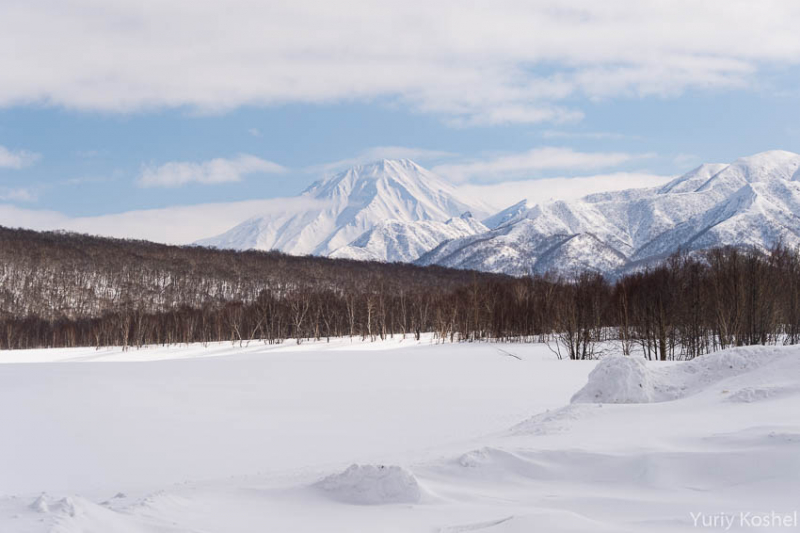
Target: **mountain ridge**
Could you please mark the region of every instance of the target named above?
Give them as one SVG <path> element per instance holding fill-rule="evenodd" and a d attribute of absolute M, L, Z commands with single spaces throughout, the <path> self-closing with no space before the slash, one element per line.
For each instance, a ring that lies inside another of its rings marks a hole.
<path fill-rule="evenodd" d="M 525 199 L 481 220 L 466 214 L 482 209 L 460 195 L 456 187 L 410 160 L 383 160 L 357 166 L 313 183 L 301 196 L 312 204 L 305 211 L 252 218 L 202 244 L 235 249 L 276 249 L 287 253 L 319 255 L 360 260 L 398 261 L 518 275 L 586 269 L 613 275 L 640 268 L 682 249 L 690 252 L 718 246 L 754 246 L 764 250 L 777 243 L 800 245 L 800 155 L 776 149 L 737 159 L 729 164 L 705 163 L 662 186 L 595 193 L 576 200 L 553 200 L 532 205 Z"/>
<path fill-rule="evenodd" d="M 418 264 L 433 264 L 522 275 L 553 270 L 567 272 L 579 266 L 605 273 L 618 273 L 669 255 L 680 250 L 695 251 L 718 246 L 754 246 L 764 250 L 779 242 L 794 246 L 800 242 L 800 191 L 800 155 L 784 151 L 769 151 L 738 159 L 729 165 L 711 164 L 701 165 L 660 188 L 636 189 L 590 195 L 576 201 L 555 201 L 535 205 L 520 211 L 503 225 L 480 237 L 467 237 L 444 243 L 419 258 Z M 565 262 L 560 264 L 542 260 L 553 254 L 542 247 L 560 236 L 564 245 L 574 248 L 575 239 L 565 239 L 570 236 L 592 236 L 599 244 L 587 245 L 587 251 L 563 250 Z"/>

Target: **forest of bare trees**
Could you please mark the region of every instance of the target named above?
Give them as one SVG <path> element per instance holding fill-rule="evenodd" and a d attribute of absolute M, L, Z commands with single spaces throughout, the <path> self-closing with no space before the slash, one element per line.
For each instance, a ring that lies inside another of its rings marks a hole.
<path fill-rule="evenodd" d="M 582 272 L 569 276 L 515 277 L 432 267 L 289 256 L 274 252 L 240 252 L 160 245 L 148 242 L 100 238 L 57 232 L 37 232 L 0 228 L 0 349 L 90 346 L 142 347 L 146 345 L 220 341 L 276 343 L 343 336 L 376 339 L 399 335 L 417 337 L 431 331 L 440 342 L 491 340 L 547 342 L 562 358 L 592 359 L 601 341 L 617 341 L 626 355 L 635 350 L 652 359 L 686 359 L 726 347 L 757 344 L 796 343 L 800 342 L 800 254 L 778 246 L 768 254 L 756 250 L 716 249 L 699 254 L 671 256 L 658 266 L 609 281 L 597 273 Z"/>

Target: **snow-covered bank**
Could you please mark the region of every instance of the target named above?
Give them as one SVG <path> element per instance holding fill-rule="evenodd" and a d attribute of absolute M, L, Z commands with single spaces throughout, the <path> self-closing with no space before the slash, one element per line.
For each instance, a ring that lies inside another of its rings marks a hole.
<path fill-rule="evenodd" d="M 563 365 L 545 347 L 534 345 L 499 346 L 522 357 L 521 361 L 503 354 L 492 344 L 433 345 L 428 337 L 418 343 L 410 339 L 370 343 L 346 339 L 271 346 L 255 342 L 244 348 L 225 343 L 205 348 L 199 346 L 98 351 L 90 349 L 0 352 L 0 359 L 24 360 L 29 355 L 58 362 L 0 364 L 0 416 L 7 439 L 0 439 L 0 494 L 43 491 L 130 492 L 129 488 L 267 471 L 283 471 L 328 464 L 347 466 L 500 431 L 531 412 L 560 406 L 583 381 L 593 364 Z"/>
<path fill-rule="evenodd" d="M 120 347 L 105 347 L 101 348 L 87 347 L 51 349 L 0 350 L 0 363 L 103 362 L 139 362 L 182 359 L 191 359 L 250 354 L 263 354 L 271 352 L 346 351 L 378 351 L 419 346 L 428 346 L 438 343 L 432 332 L 421 335 L 418 341 L 410 334 L 406 336 L 398 335 L 379 341 L 373 341 L 356 336 L 316 340 L 303 338 L 299 344 L 295 339 L 288 339 L 281 343 L 269 344 L 259 340 L 236 342 L 213 342 L 205 344 L 197 343 L 186 345 L 147 345 L 141 348 L 131 348 L 125 351 Z"/>
<path fill-rule="evenodd" d="M 617 356 L 604 358 L 590 374 L 587 384 L 571 398 L 573 403 L 641 403 L 660 402 L 674 400 L 700 392 L 720 381 L 743 374 L 747 374 L 786 355 L 785 349 L 774 349 L 763 347 L 756 348 L 742 347 L 704 355 L 678 365 L 648 365 L 643 358 Z"/>
<path fill-rule="evenodd" d="M 384 343 L 331 342 L 233 348 L 229 346 L 156 348 L 138 353 L 159 362 L 133 362 L 138 352 L 57 351 L 29 355 L 58 362 L 0 364 L 0 413 L 5 437 L 0 443 L 0 532 L 114 532 L 389 531 L 551 531 L 691 531 L 692 513 L 793 512 L 800 489 L 800 348 L 738 348 L 686 363 L 558 361 L 541 345 L 444 344 L 395 340 Z M 0 359 L 21 358 L 24 352 L 0 353 Z M 516 354 L 521 360 L 500 353 L 498 347 Z"/>

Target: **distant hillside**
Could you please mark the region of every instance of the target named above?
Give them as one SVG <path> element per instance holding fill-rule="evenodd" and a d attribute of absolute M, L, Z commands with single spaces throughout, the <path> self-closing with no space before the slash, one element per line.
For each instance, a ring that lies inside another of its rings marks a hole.
<path fill-rule="evenodd" d="M 690 255 L 676 255 L 644 271 L 623 275 L 612 282 L 595 272 L 583 271 L 562 278 L 551 275 L 518 277 L 444 268 L 314 257 L 289 256 L 276 252 L 243 252 L 172 246 L 63 233 L 41 233 L 0 227 L 0 349 L 45 347 L 102 346 L 140 347 L 150 344 L 258 340 L 269 343 L 346 336 L 375 339 L 395 335 L 416 337 L 431 330 L 438 342 L 489 340 L 546 341 L 562 356 L 580 360 L 595 357 L 595 348 L 601 341 L 618 340 L 627 354 L 635 342 L 649 358 L 686 359 L 730 345 L 800 343 L 800 252 L 778 246 L 765 253 L 758 249 L 718 248 Z"/>
<path fill-rule="evenodd" d="M 308 256 L 293 256 L 276 252 L 220 250 L 195 246 L 170 246 L 145 241 L 104 238 L 64 232 L 41 232 L 0 227 L 0 315 L 20 317 L 30 315 L 47 318 L 72 318 L 95 317 L 107 311 L 128 308 L 150 312 L 168 310 L 183 306 L 195 308 L 221 304 L 227 301 L 252 302 L 265 290 L 277 295 L 299 289 L 365 292 L 377 286 L 386 291 L 404 292 L 453 289 L 476 280 L 487 281 L 500 277 L 438 267 L 430 268 L 404 264 L 369 262 Z"/>

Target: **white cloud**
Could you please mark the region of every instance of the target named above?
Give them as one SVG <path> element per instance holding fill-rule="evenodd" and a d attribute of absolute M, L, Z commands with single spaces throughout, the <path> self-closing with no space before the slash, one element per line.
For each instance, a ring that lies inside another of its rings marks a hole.
<path fill-rule="evenodd" d="M 295 212 L 313 207 L 319 207 L 321 203 L 305 198 L 296 197 L 224 203 L 203 204 L 191 206 L 176 206 L 162 209 L 140 210 L 107 215 L 84 217 L 70 217 L 56 211 L 25 209 L 10 205 L 0 205 L 0 225 L 41 230 L 64 229 L 79 232 L 112 237 L 141 239 L 170 244 L 188 244 L 224 232 L 250 217 L 275 213 Z"/>
<path fill-rule="evenodd" d="M 20 169 L 31 165 L 41 158 L 40 154 L 23 150 L 12 151 L 5 147 L 0 145 L 0 168 Z"/>
<path fill-rule="evenodd" d="M 529 177 L 539 171 L 558 169 L 586 170 L 616 166 L 636 159 L 649 156 L 649 154 L 631 154 L 619 152 L 577 152 L 570 148 L 542 147 L 519 153 L 499 155 L 489 158 L 439 165 L 432 168 L 434 172 L 455 182 L 501 180 L 506 180 L 523 177 Z"/>
<path fill-rule="evenodd" d="M 250 128 L 247 130 L 250 135 L 254 137 L 261 137 L 261 131 L 257 128 Z"/>
<path fill-rule="evenodd" d="M 170 162 L 154 167 L 146 165 L 136 183 L 143 187 L 178 187 L 190 183 L 215 184 L 241 181 L 244 175 L 255 173 L 279 173 L 284 172 L 285 168 L 275 163 L 261 159 L 251 155 L 241 154 L 232 159 L 218 158 L 199 163 L 189 162 Z"/>
<path fill-rule="evenodd" d="M 251 217 L 282 213 L 295 213 L 306 209 L 324 207 L 320 202 L 304 197 L 293 197 L 249 201 L 181 206 L 86 217 L 70 217 L 56 211 L 25 209 L 10 205 L 0 205 L 0 225 L 41 230 L 63 229 L 85 233 L 114 237 L 142 239 L 170 244 L 188 244 L 223 232 Z M 575 199 L 591 193 L 639 187 L 651 187 L 666 183 L 672 177 L 637 173 L 615 173 L 579 178 L 556 178 L 508 182 L 482 185 L 460 185 L 459 190 L 463 195 L 498 211 L 525 198 L 534 203 L 557 199 Z"/>
<path fill-rule="evenodd" d="M 674 177 L 642 173 L 624 173 L 623 172 L 582 177 L 564 177 L 517 181 L 481 185 L 469 184 L 460 186 L 459 190 L 469 197 L 481 200 L 498 211 L 525 199 L 532 205 L 552 200 L 574 200 L 593 193 L 621 190 L 632 188 L 655 187 L 666 183 Z"/>
<path fill-rule="evenodd" d="M 428 161 L 450 158 L 458 154 L 441 150 L 436 150 L 420 148 L 397 146 L 377 146 L 365 150 L 354 157 L 317 165 L 313 165 L 304 169 L 310 173 L 316 173 L 329 174 L 341 171 L 356 165 L 368 163 L 382 159 L 411 159 L 418 163 Z"/>
<path fill-rule="evenodd" d="M 537 0 L 502 0 L 465 4 L 457 0 L 390 0 L 368 3 L 357 0 L 297 0 L 290 2 L 258 2 L 235 0 L 214 4 L 175 0 L 150 1 L 143 10 L 141 0 L 8 0 L 0 3 L 0 49 L 15 51 L 0 55 L 0 72 L 11 73 L 0 85 L 0 106 L 34 103 L 113 112 L 187 106 L 208 111 L 225 110 L 244 105 L 268 105 L 381 99 L 405 104 L 417 112 L 434 113 L 457 125 L 579 120 L 583 111 L 573 108 L 582 98 L 673 96 L 688 90 L 746 87 L 756 84 L 763 66 L 791 66 L 800 63 L 800 3 L 793 0 L 732 0 L 649 2 L 634 0 Z"/>
<path fill-rule="evenodd" d="M 37 200 L 37 195 L 32 189 L 21 187 L 15 188 L 7 187 L 0 187 L 0 201 L 18 201 L 29 202 Z"/>

